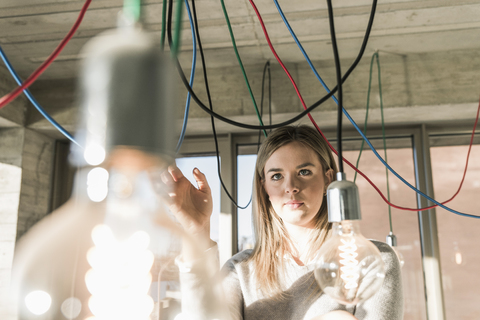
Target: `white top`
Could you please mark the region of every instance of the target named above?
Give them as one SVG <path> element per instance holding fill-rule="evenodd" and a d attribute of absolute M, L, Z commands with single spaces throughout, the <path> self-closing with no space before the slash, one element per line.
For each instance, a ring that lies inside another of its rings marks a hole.
<path fill-rule="evenodd" d="M 257 290 L 258 285 L 253 273 L 253 263 L 247 261 L 253 250 L 246 250 L 237 254 L 227 261 L 222 269 L 222 285 L 225 301 L 229 311 L 229 320 L 258 320 L 262 319 L 291 320 L 310 319 L 334 310 L 345 310 L 361 320 L 403 320 L 403 299 L 401 273 L 397 256 L 389 245 L 376 241 L 372 241 L 380 251 L 385 265 L 385 280 L 379 291 L 372 297 L 365 302 L 356 306 L 345 306 L 338 303 L 320 291 L 313 274 L 314 264 L 299 266 L 292 258 L 285 258 L 285 276 L 282 284 L 286 298 L 274 297 L 264 297 Z M 199 316 L 203 304 L 212 304 L 206 296 L 212 294 L 200 288 L 199 275 L 192 271 L 196 268 L 185 268 L 191 272 L 181 272 L 182 292 L 182 309 L 188 308 L 196 310 L 196 319 L 206 319 L 210 317 Z"/>

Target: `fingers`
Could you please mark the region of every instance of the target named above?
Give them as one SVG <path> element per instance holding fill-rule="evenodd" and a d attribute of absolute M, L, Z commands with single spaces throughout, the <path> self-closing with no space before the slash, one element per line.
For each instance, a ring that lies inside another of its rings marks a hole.
<path fill-rule="evenodd" d="M 197 168 L 194 168 L 193 173 L 193 175 L 197 183 L 198 189 L 203 192 L 209 192 L 210 190 L 210 188 L 205 175 Z"/>
<path fill-rule="evenodd" d="M 171 165 L 168 167 L 168 171 L 175 182 L 177 182 L 181 179 L 185 177 L 184 176 L 181 170 L 175 165 Z"/>

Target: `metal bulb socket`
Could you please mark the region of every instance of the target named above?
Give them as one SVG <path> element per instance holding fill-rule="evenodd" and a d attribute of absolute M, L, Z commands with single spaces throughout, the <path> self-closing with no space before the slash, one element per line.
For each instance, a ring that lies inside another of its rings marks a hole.
<path fill-rule="evenodd" d="M 327 196 L 328 214 L 329 222 L 340 222 L 346 220 L 361 220 L 361 213 L 358 189 L 354 183 L 346 180 L 346 174 L 340 171 L 337 175 L 337 180 L 331 183 L 330 184 L 327 189 Z"/>
<path fill-rule="evenodd" d="M 390 231 L 389 235 L 387 235 L 386 239 L 386 243 L 392 247 L 396 247 L 397 245 L 397 239 L 395 235 L 391 232 Z"/>

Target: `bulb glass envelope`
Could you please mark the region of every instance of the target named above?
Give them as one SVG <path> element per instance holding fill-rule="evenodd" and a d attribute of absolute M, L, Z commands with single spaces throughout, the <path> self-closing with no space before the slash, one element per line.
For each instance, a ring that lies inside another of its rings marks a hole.
<path fill-rule="evenodd" d="M 327 195 L 329 222 L 333 223 L 330 237 L 322 246 L 317 255 L 316 261 L 315 276 L 317 281 L 324 292 L 340 303 L 348 305 L 361 303 L 375 294 L 382 284 L 385 276 L 384 264 L 379 251 L 372 242 L 368 240 L 362 235 L 358 224 L 361 217 L 358 190 L 355 184 L 346 180 L 344 173 L 338 173 L 337 180 L 331 183 L 327 190 Z"/>
<path fill-rule="evenodd" d="M 173 100 L 169 62 L 161 54 L 156 43 L 142 32 L 134 28 L 124 28 L 101 35 L 86 45 L 86 60 L 81 79 L 81 120 L 77 139 L 84 148 L 73 148 L 71 160 L 81 168 L 76 177 L 73 195 L 67 203 L 34 226 L 19 242 L 14 263 L 12 287 L 19 319 L 87 319 L 91 320 L 172 319 L 183 316 L 192 319 L 222 319 L 220 308 L 224 306 L 212 270 L 217 270 L 215 257 L 207 256 L 200 250 L 195 266 L 188 271 L 196 277 L 196 292 L 202 291 L 202 299 L 191 299 L 195 294 L 184 290 L 180 283 L 181 271 L 175 260 L 180 254 L 183 243 L 188 242 L 194 247 L 194 243 L 168 211 L 162 197 L 170 191 L 158 183 L 158 173 L 164 171 L 171 162 L 170 154 L 175 146 Z M 187 295 L 192 303 L 184 304 Z"/>
<path fill-rule="evenodd" d="M 19 245 L 15 263 L 15 294 L 17 298 L 20 319 L 85 319 L 93 315 L 97 319 L 174 319 L 180 312 L 196 315 L 199 309 L 191 310 L 182 305 L 184 293 L 180 284 L 180 270 L 175 260 L 181 253 L 182 242 L 188 241 L 195 244 L 175 221 L 152 187 L 152 172 L 116 166 L 108 170 L 101 168 L 85 168 L 77 174 L 75 195 L 63 206 L 38 224 L 24 236 Z M 217 260 L 210 256 L 199 256 L 201 260 L 194 271 L 202 283 L 196 285 L 204 288 L 216 304 L 220 299 L 212 271 Z M 32 292 L 47 301 L 41 305 L 28 305 Z M 215 304 L 205 306 L 204 314 L 218 315 Z M 92 179 L 96 181 L 92 191 Z"/>

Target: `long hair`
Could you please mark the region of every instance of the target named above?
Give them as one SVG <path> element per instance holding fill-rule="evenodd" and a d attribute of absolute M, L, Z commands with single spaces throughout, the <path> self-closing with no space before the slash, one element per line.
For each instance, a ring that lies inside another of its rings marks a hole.
<path fill-rule="evenodd" d="M 281 147 L 293 142 L 298 142 L 314 151 L 322 164 L 324 177 L 328 170 L 333 169 L 334 177 L 338 170 L 332 154 L 326 142 L 314 128 L 304 125 L 300 126 L 286 126 L 273 131 L 262 145 L 257 156 L 254 183 L 254 192 L 253 223 L 256 242 L 250 260 L 254 263 L 255 276 L 261 293 L 266 296 L 272 296 L 283 291 L 280 280 L 284 273 L 284 255 L 291 251 L 294 247 L 282 220 L 275 212 L 269 200 L 268 195 L 264 187 L 265 177 L 264 168 L 267 161 L 273 153 Z M 320 194 L 323 199 L 322 205 L 315 217 L 316 225 L 312 232 L 306 259 L 311 259 L 318 250 L 325 240 L 331 226 L 328 220 L 326 195 Z"/>

